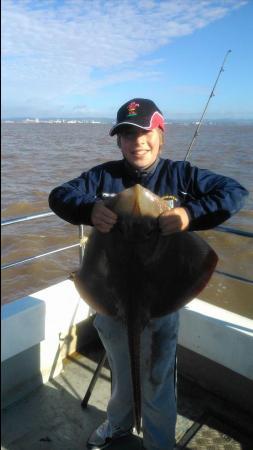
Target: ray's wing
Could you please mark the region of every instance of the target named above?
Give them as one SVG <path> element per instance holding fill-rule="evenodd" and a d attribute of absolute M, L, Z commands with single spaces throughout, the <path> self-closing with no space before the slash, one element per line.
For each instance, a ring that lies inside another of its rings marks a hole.
<path fill-rule="evenodd" d="M 142 269 L 142 287 L 146 305 L 150 313 L 150 317 L 159 317 L 177 310 L 197 296 L 204 288 L 208 282 L 214 270 L 218 260 L 218 257 L 211 247 L 199 236 L 195 233 L 191 232 L 181 232 L 166 236 L 162 236 L 158 233 L 155 239 L 151 239 L 148 247 L 140 243 L 138 254 L 141 261 L 139 265 Z"/>
<path fill-rule="evenodd" d="M 126 312 L 122 310 L 122 304 L 127 304 L 128 280 L 127 271 L 131 258 L 131 253 L 129 247 L 126 247 L 125 242 L 120 233 L 115 230 L 113 232 L 104 234 L 94 229 L 91 234 L 86 245 L 82 264 L 80 269 L 77 273 L 73 274 L 74 281 L 77 289 L 80 295 L 93 309 L 102 314 L 121 317 L 123 319 Z"/>

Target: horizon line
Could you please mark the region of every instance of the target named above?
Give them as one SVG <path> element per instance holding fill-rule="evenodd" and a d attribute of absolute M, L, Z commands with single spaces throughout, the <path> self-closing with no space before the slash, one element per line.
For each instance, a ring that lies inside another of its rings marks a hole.
<path fill-rule="evenodd" d="M 115 118 L 110 117 L 106 116 L 92 116 L 82 117 L 74 116 L 76 117 L 66 116 L 67 117 L 59 116 L 46 116 L 40 117 L 31 115 L 29 116 L 11 116 L 1 117 L 1 122 L 10 120 L 15 121 L 35 121 L 40 122 L 51 120 L 58 121 L 56 120 L 63 121 L 71 120 L 88 121 L 92 121 L 96 122 L 100 120 L 105 120 L 109 122 L 115 122 Z M 253 121 L 253 117 L 249 116 L 250 117 L 230 117 L 232 116 L 216 117 L 215 116 L 208 118 L 208 117 L 203 119 L 203 122 L 214 121 Z M 184 117 L 172 117 L 168 118 L 164 117 L 165 121 L 169 123 L 169 122 L 180 121 L 193 121 L 197 122 L 198 116 L 187 115 Z"/>

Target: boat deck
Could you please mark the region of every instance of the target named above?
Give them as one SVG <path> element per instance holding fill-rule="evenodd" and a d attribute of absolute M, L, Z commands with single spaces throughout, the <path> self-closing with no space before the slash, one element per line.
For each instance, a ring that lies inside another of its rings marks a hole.
<path fill-rule="evenodd" d="M 101 347 L 97 344 L 92 348 L 73 354 L 64 361 L 64 369 L 59 376 L 38 388 L 23 399 L 6 408 L 3 412 L 2 439 L 1 450 L 85 450 L 88 436 L 106 417 L 106 407 L 110 394 L 110 371 L 105 364 L 97 381 L 86 410 L 81 407 L 81 401 L 89 384 L 101 354 Z M 213 450 L 253 449 L 253 440 L 252 417 L 188 380 L 178 375 L 178 412 L 176 433 L 177 449 Z M 142 446 L 141 438 L 134 435 L 129 438 L 123 438 L 106 448 L 109 450 L 140 450 Z"/>

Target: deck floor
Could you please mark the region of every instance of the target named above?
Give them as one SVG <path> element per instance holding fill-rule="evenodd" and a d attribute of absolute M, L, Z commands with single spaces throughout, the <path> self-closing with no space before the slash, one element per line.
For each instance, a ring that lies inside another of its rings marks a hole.
<path fill-rule="evenodd" d="M 81 401 L 92 377 L 101 353 L 101 348 L 96 348 L 88 352 L 76 353 L 64 361 L 64 371 L 57 377 L 28 395 L 25 399 L 17 402 L 4 410 L 2 416 L 2 450 L 85 450 L 88 436 L 106 417 L 106 407 L 110 394 L 110 371 L 105 365 L 97 381 L 86 410 L 81 408 Z M 178 412 L 176 433 L 177 449 L 214 450 L 253 450 L 253 434 L 252 419 L 246 414 L 201 388 L 190 381 L 178 376 Z M 138 450 L 142 448 L 141 434 L 140 437 L 123 438 L 106 449 L 110 450 Z"/>

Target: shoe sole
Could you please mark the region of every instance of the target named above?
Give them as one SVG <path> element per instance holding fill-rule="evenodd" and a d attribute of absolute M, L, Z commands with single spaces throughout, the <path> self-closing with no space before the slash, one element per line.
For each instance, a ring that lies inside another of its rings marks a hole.
<path fill-rule="evenodd" d="M 132 435 L 132 433 L 129 433 L 125 434 L 113 439 L 109 438 L 108 442 L 104 443 L 106 444 L 97 445 L 97 446 L 88 442 L 87 441 L 86 447 L 87 449 L 94 450 L 101 450 L 105 449 L 111 444 L 116 441 L 124 438 L 128 436 Z"/>

